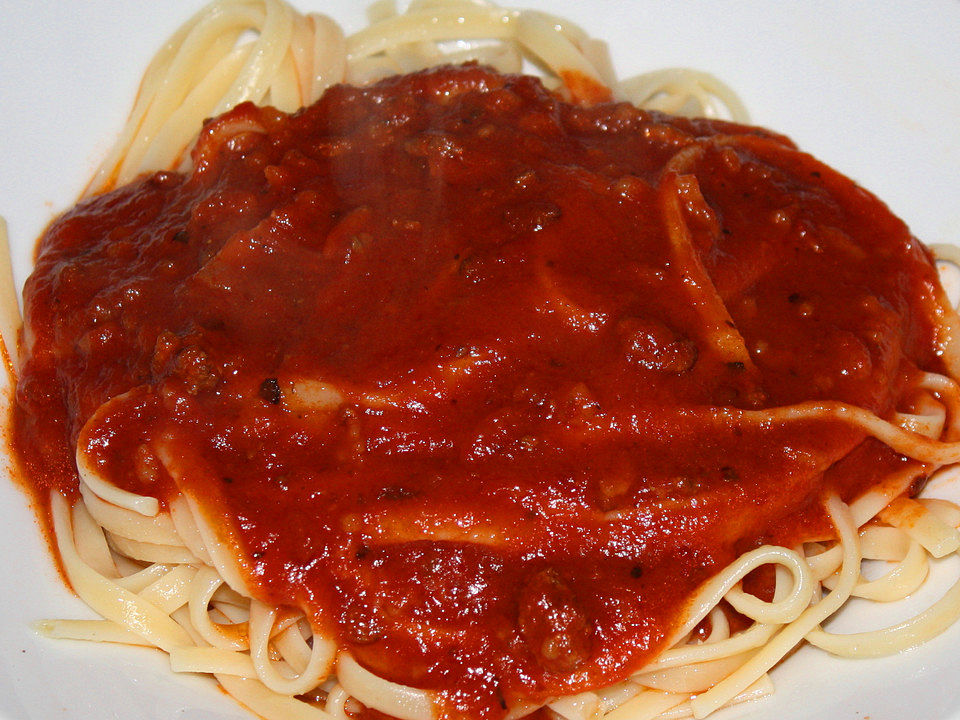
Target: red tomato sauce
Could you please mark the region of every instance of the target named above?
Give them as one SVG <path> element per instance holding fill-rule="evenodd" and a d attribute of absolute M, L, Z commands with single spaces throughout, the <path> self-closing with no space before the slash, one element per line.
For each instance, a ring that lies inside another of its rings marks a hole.
<path fill-rule="evenodd" d="M 563 103 L 534 80 L 466 66 L 391 78 L 366 88 L 338 87 L 294 116 L 245 104 L 204 126 L 190 174 L 158 173 L 82 203 L 55 221 L 43 236 L 25 293 L 26 318 L 12 434 L 38 498 L 49 488 L 76 494 L 75 446 L 86 421 L 114 397 L 84 434 L 100 472 L 120 487 L 166 500 L 187 491 L 240 540 L 235 552 L 258 598 L 301 608 L 369 668 L 394 681 L 440 690 L 451 715 L 496 718 L 517 697 L 540 699 L 610 683 L 636 670 L 662 649 L 695 588 L 751 546 L 830 534 L 820 502 L 827 491 L 851 500 L 904 461 L 880 444 L 833 420 L 751 424 L 736 413 L 821 398 L 853 403 L 883 415 L 906 406 L 919 369 L 939 370 L 935 271 L 927 252 L 879 200 L 771 132 L 717 121 L 678 119 L 611 102 L 585 107 Z M 161 447 L 180 469 L 171 477 Z"/>

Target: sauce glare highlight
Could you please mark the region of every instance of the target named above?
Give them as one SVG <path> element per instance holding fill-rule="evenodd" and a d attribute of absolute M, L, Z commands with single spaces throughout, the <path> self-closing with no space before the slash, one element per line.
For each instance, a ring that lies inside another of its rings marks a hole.
<path fill-rule="evenodd" d="M 95 473 L 124 490 L 168 503 L 182 493 L 195 501 L 235 547 L 244 580 L 255 597 L 272 605 L 298 607 L 369 669 L 395 682 L 439 690 L 449 712 L 493 719 L 521 700 L 537 701 L 615 682 L 664 651 L 697 587 L 748 549 L 833 536 L 821 502 L 831 492 L 850 502 L 905 464 L 902 456 L 833 416 L 761 422 L 754 411 L 813 400 L 840 400 L 882 416 L 909 408 L 922 371 L 942 372 L 937 277 L 926 251 L 877 199 L 770 132 L 717 121 L 677 119 L 615 103 L 583 108 L 561 102 L 534 80 L 466 66 L 391 78 L 366 88 L 334 87 L 315 105 L 291 116 L 245 104 L 207 124 L 194 151 L 195 170 L 187 176 L 161 172 L 85 202 L 56 221 L 42 238 L 35 272 L 27 283 L 24 354 L 13 429 L 22 460 L 37 487 L 76 493 L 75 447 Z"/>

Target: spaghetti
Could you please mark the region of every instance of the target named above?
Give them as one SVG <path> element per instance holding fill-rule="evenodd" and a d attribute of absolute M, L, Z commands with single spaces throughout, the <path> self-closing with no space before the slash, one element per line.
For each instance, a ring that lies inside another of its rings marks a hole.
<path fill-rule="evenodd" d="M 105 621 L 47 623 L 49 635 L 153 645 L 168 652 L 175 671 L 212 673 L 229 693 L 264 718 L 343 718 L 367 708 L 409 720 L 452 714 L 519 717 L 544 707 L 566 718 L 704 716 L 726 704 L 770 692 L 765 673 L 803 639 L 839 655 L 870 656 L 913 647 L 960 616 L 956 588 L 915 620 L 878 633 L 837 637 L 819 628 L 851 595 L 887 601 L 911 593 L 924 579 L 928 559 L 957 551 L 958 508 L 909 496 L 934 468 L 959 461 L 956 321 L 928 257 L 878 202 L 771 133 L 728 123 L 667 118 L 620 104 L 587 108 L 558 101 L 534 81 L 467 66 L 390 78 L 364 88 L 332 87 L 318 104 L 292 117 L 244 104 L 208 123 L 187 160 L 194 123 L 249 99 L 294 109 L 342 78 L 358 82 L 438 63 L 436 39 L 512 39 L 480 48 L 489 63 L 530 53 L 553 70 L 571 101 L 596 101 L 615 83 L 583 34 L 565 22 L 483 6 L 420 4 L 346 40 L 330 22 L 275 3 L 215 3 L 180 30 L 152 64 L 121 142 L 91 185 L 92 197 L 48 230 L 27 290 L 27 321 L 14 430 L 24 464 L 50 492 L 50 510 L 62 566 L 73 588 Z M 859 572 L 865 557 L 896 563 L 885 577 L 868 581 Z M 67 403 L 35 391 L 45 384 L 64 388 Z M 144 171 L 175 167 L 188 171 L 132 180 Z M 262 33 L 250 46 L 235 43 L 251 25 Z M 822 260 L 845 281 L 830 287 Z"/>

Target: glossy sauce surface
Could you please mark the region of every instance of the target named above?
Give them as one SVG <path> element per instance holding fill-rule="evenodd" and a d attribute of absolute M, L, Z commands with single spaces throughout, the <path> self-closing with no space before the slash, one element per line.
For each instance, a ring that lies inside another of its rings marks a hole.
<path fill-rule="evenodd" d="M 541 699 L 611 682 L 642 666 L 667 640 L 695 587 L 750 547 L 829 533 L 819 502 L 827 490 L 851 500 L 905 461 L 836 421 L 754 422 L 738 413 L 813 399 L 838 399 L 882 414 L 909 408 L 918 369 L 939 371 L 935 272 L 925 250 L 878 200 L 771 132 L 714 121 L 675 119 L 612 103 L 588 108 L 562 103 L 533 80 L 463 66 L 390 79 L 368 88 L 334 87 L 318 104 L 290 117 L 246 104 L 206 125 L 194 153 L 195 171 L 187 177 L 163 172 L 79 205 L 56 221 L 41 240 L 35 272 L 26 286 L 26 327 L 13 435 L 34 487 L 77 491 L 73 454 L 79 436 L 102 474 L 124 489 L 165 499 L 188 493 L 236 543 L 245 575 L 261 600 L 302 608 L 370 669 L 399 682 L 441 690 L 450 714 L 497 718 L 517 698 Z"/>

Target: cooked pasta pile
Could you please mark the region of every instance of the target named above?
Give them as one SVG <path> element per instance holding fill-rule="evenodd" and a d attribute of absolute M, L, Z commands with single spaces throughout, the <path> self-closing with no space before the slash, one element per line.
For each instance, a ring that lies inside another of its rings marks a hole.
<path fill-rule="evenodd" d="M 944 359 L 951 374 L 926 373 L 913 392 L 913 411 L 882 418 L 863 408 L 838 402 L 811 402 L 757 410 L 716 408 L 716 414 L 755 427 L 829 419 L 874 438 L 911 461 L 849 505 L 832 495 L 824 503 L 834 529 L 832 535 L 791 547 L 766 545 L 750 550 L 699 589 L 666 652 L 622 682 L 548 700 L 545 707 L 566 720 L 705 717 L 719 708 L 772 693 L 768 671 L 804 641 L 841 657 L 878 657 L 920 645 L 960 618 L 960 583 L 918 617 L 886 629 L 840 636 L 821 626 L 852 597 L 886 603 L 907 597 L 923 584 L 932 563 L 960 549 L 960 507 L 946 501 L 909 496 L 918 478 L 960 461 L 960 372 L 955 315 L 943 317 Z M 126 128 L 88 186 L 87 196 L 100 194 L 151 170 L 191 170 L 190 152 L 202 123 L 248 100 L 290 112 L 314 102 L 334 83 L 362 84 L 440 64 L 475 60 L 507 74 L 538 66 L 550 86 L 571 101 L 588 103 L 612 98 L 671 113 L 746 120 L 744 107 L 724 85 L 707 73 L 667 69 L 620 81 L 615 76 L 602 44 L 565 19 L 473 2 L 416 0 L 401 14 L 386 2 L 371 7 L 371 26 L 348 37 L 330 17 L 300 13 L 281 0 L 219 0 L 200 11 L 166 43 L 148 67 Z M 65 575 L 80 598 L 105 619 L 93 621 L 53 620 L 40 625 L 47 636 L 157 647 L 168 653 L 173 671 L 212 674 L 227 692 L 259 716 L 279 720 L 351 718 L 365 706 L 404 720 L 431 720 L 440 702 L 434 692 L 389 682 L 366 669 L 298 609 L 274 607 L 255 599 L 237 557 L 238 540 L 186 492 L 165 507 L 156 498 L 119 489 L 97 469 L 83 430 L 77 450 L 80 494 L 74 502 L 53 491 L 50 500 L 52 522 Z M 662 201 L 679 254 L 695 252 L 680 208 L 687 191 L 678 185 Z M 763 566 L 775 567 L 775 587 L 768 601 L 745 591 L 741 581 Z M 705 317 L 705 324 L 716 322 L 719 344 L 730 352 L 729 362 L 750 364 L 749 354 L 716 317 Z M 182 449 L 173 438 L 157 452 L 167 474 L 176 479 L 184 473 Z M 7 301 L 3 337 L 7 349 L 13 347 L 15 302 Z M 890 565 L 883 577 L 866 579 L 863 564 L 877 560 Z M 520 703 L 507 709 L 511 719 L 537 711 L 541 703 Z M 678 175 L 697 157 L 681 151 L 669 166 Z M 731 625 L 729 607 L 749 621 L 744 630 Z M 94 428 L 110 410 L 108 402 L 87 424 Z M 751 152 L 765 152 L 759 139 Z M 693 299 L 708 314 L 709 303 Z"/>

